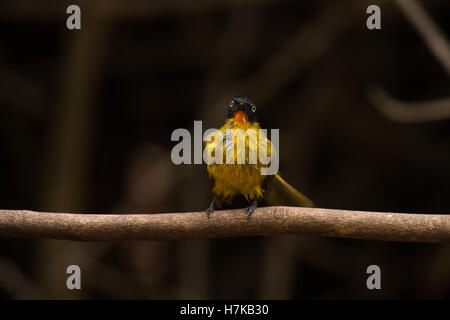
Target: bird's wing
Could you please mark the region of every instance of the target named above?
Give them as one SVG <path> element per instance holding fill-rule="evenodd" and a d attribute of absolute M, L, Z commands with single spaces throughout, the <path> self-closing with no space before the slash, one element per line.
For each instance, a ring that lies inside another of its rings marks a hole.
<path fill-rule="evenodd" d="M 286 206 L 309 207 L 313 207 L 314 203 L 307 197 L 298 191 L 286 182 L 278 173 L 268 179 L 267 184 L 264 195 L 264 199 L 267 204 L 273 206 Z"/>

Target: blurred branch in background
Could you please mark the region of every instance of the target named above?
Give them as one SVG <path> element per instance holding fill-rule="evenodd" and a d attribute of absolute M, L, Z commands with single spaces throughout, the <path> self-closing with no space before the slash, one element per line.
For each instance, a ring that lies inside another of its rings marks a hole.
<path fill-rule="evenodd" d="M 403 102 L 395 99 L 384 90 L 377 87 L 373 87 L 368 90 L 367 94 L 369 99 L 376 108 L 383 114 L 393 121 L 404 122 L 425 122 L 443 120 L 450 118 L 450 97 L 432 101 L 418 102 Z"/>
<path fill-rule="evenodd" d="M 97 95 L 96 89 L 101 81 L 104 57 L 108 51 L 111 20 L 105 19 L 106 9 L 93 2 L 84 1 L 79 4 L 90 13 L 83 21 L 85 27 L 75 33 L 66 30 L 59 85 L 60 94 L 56 102 L 54 117 L 48 130 L 48 141 L 43 162 L 46 166 L 43 171 L 46 177 L 42 186 L 41 207 L 53 211 L 58 210 L 77 211 L 85 208 L 90 191 L 87 182 L 93 155 L 95 114 L 97 109 L 96 101 Z M 47 241 L 40 241 L 37 246 L 35 267 L 43 288 L 45 288 L 50 296 L 61 297 L 69 295 L 65 289 L 58 285 L 55 279 L 56 275 L 64 277 L 63 273 L 58 273 L 64 260 L 80 256 L 80 263 L 87 254 L 83 254 L 83 250 L 78 244 Z M 62 252 L 65 259 L 61 256 L 57 260 L 54 252 Z"/>
<path fill-rule="evenodd" d="M 0 65 L 0 74 L 2 75 L 0 78 L 0 97 L 10 103 L 12 107 L 18 109 L 31 118 L 38 118 L 38 116 L 42 111 L 43 107 L 43 103 L 48 97 L 40 84 L 21 74 L 16 70 L 12 70 L 7 66 Z"/>
<path fill-rule="evenodd" d="M 441 64 L 447 73 L 450 76 L 450 47 L 445 36 L 439 28 L 434 22 L 432 18 L 416 0 L 394 0 L 422 37 L 432 53 Z"/>
<path fill-rule="evenodd" d="M 126 1 L 118 0 L 98 0 L 94 2 L 105 12 L 104 18 L 112 18 L 116 21 L 122 19 L 130 19 L 135 21 L 140 19 L 144 20 L 158 16 L 169 15 L 208 14 L 224 10 L 231 10 L 248 7 L 259 7 L 276 1 L 272 0 L 199 0 L 195 1 L 187 0 L 155 0 L 151 1 L 141 0 L 130 0 Z M 27 0 L 16 0 L 8 3 L 4 6 L 0 12 L 0 17 L 6 17 L 12 20 L 25 20 L 29 19 L 52 20 L 58 20 L 61 16 L 61 12 L 65 12 L 65 3 L 52 0 L 41 0 L 38 6 L 34 3 Z M 81 5 L 82 10 L 85 8 Z"/>
<path fill-rule="evenodd" d="M 278 236 L 268 238 L 264 245 L 264 253 L 263 257 L 260 284 L 261 282 L 260 295 L 260 299 L 288 299 L 293 296 L 293 291 L 296 275 L 296 261 L 300 256 L 304 255 L 304 248 L 310 245 L 311 241 L 308 239 L 291 236 Z"/>
<path fill-rule="evenodd" d="M 426 242 L 450 242 L 450 215 L 416 214 L 343 210 L 315 208 L 285 207 L 261 207 L 249 218 L 242 211 L 236 210 L 217 211 L 208 219 L 203 212 L 196 212 L 153 214 L 77 214 L 37 212 L 22 210 L 0 210 L 0 237 L 23 238 L 43 238 L 86 241 L 151 240 L 177 240 L 285 234 L 298 234 L 387 241 Z"/>
<path fill-rule="evenodd" d="M 15 299 L 37 299 L 41 294 L 36 285 L 31 282 L 19 269 L 13 261 L 2 255 L 0 255 L 0 288 L 5 290 Z"/>
<path fill-rule="evenodd" d="M 352 0 L 351 5 L 343 6 L 339 3 L 335 2 L 326 5 L 315 18 L 305 25 L 300 25 L 295 33 L 271 55 L 267 59 L 263 64 L 260 69 L 247 78 L 233 83 L 229 91 L 221 96 L 217 96 L 214 105 L 210 106 L 210 110 L 205 119 L 207 123 L 211 122 L 215 123 L 221 118 L 223 106 L 228 104 L 229 98 L 241 92 L 245 92 L 247 96 L 253 97 L 258 104 L 263 106 L 278 94 L 289 82 L 294 80 L 300 73 L 304 69 L 309 66 L 323 55 L 328 50 L 329 50 L 344 32 L 349 29 L 359 16 L 359 2 Z"/>
<path fill-rule="evenodd" d="M 437 100 L 431 101 L 408 103 L 393 99 L 383 88 L 373 87 L 367 90 L 367 96 L 374 106 L 383 114 L 394 121 L 403 122 L 425 122 L 443 120 L 450 117 L 450 98 L 445 98 Z M 445 36 L 432 18 L 416 0 L 394 0 L 399 7 L 422 37 L 431 52 L 447 73 L 450 76 L 450 46 Z"/>
<path fill-rule="evenodd" d="M 248 92 L 248 96 L 256 96 L 260 104 L 265 104 L 277 94 L 305 68 L 321 57 L 326 51 L 332 48 L 334 43 L 348 30 L 359 17 L 360 4 L 359 1 L 353 1 L 344 6 L 339 2 L 333 2 L 325 6 L 316 17 L 315 17 L 306 25 L 301 25 L 298 31 L 275 52 L 264 64 L 261 69 L 253 74 L 250 78 L 245 80 L 237 85 L 238 89 Z"/>

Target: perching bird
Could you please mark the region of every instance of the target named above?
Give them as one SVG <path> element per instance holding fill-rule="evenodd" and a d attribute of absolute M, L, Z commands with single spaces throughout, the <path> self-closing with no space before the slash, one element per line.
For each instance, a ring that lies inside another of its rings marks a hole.
<path fill-rule="evenodd" d="M 269 175 L 261 175 L 261 168 L 270 166 L 261 161 L 258 154 L 259 148 L 266 148 L 268 158 L 276 151 L 267 137 L 259 132 L 260 127 L 257 121 L 256 112 L 256 106 L 250 99 L 242 97 L 235 97 L 229 104 L 226 123 L 217 131 L 212 134 L 216 136 L 204 145 L 208 161 L 207 170 L 212 187 L 213 199 L 210 206 L 205 210 L 208 217 L 217 206 L 221 208 L 224 204 L 230 207 L 240 207 L 247 206 L 246 212 L 249 217 L 259 204 L 264 204 L 274 206 L 298 206 L 309 207 L 313 206 L 313 202 L 282 179 L 279 174 Z M 222 148 L 223 158 L 223 164 L 214 163 L 215 151 Z M 249 161 L 249 155 L 253 152 L 258 155 L 257 161 Z M 233 163 L 227 163 L 226 156 L 229 152 L 233 157 Z M 254 129 L 258 136 L 246 135 L 250 129 Z M 236 159 L 241 156 L 241 165 Z M 223 137 L 222 143 L 217 137 Z"/>

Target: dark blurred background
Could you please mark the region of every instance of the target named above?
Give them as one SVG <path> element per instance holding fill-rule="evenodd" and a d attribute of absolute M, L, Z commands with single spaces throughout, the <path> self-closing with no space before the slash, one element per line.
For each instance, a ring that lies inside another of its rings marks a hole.
<path fill-rule="evenodd" d="M 44 211 L 97 213 L 110 212 L 133 213 L 200 211 L 209 206 L 210 198 L 204 165 L 173 165 L 170 158 L 172 131 L 177 128 L 192 129 L 194 120 L 203 120 L 203 129 L 222 125 L 230 98 L 238 94 L 255 100 L 262 128 L 280 128 L 280 172 L 290 183 L 313 199 L 319 207 L 417 213 L 450 213 L 450 119 L 444 113 L 430 120 L 427 114 L 431 100 L 448 109 L 450 94 L 449 73 L 395 1 L 339 1 L 207 0 L 101 1 L 13 0 L 0 2 L 0 209 L 28 209 Z M 129 298 L 172 299 L 210 298 L 341 299 L 450 298 L 450 246 L 441 244 L 414 244 L 298 236 L 265 237 L 167 242 L 80 242 L 0 239 L 0 298 Z M 444 0 L 420 1 L 446 38 L 450 33 L 450 4 Z M 83 290 L 66 289 L 66 267 L 72 264 L 81 266 Z M 71 4 L 80 5 L 82 29 L 71 31 L 66 28 L 66 7 Z M 366 29 L 366 8 L 373 3 L 381 6 L 381 30 Z M 366 289 L 366 267 L 372 264 L 380 265 L 382 290 Z M 396 117 L 395 109 L 407 110 Z"/>

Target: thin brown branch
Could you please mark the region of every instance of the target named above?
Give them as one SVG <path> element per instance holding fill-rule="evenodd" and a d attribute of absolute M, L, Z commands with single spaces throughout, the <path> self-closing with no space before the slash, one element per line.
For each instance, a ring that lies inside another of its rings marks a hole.
<path fill-rule="evenodd" d="M 153 214 L 80 214 L 36 212 L 23 210 L 0 210 L 0 237 L 27 238 L 38 238 L 97 241 L 138 240 L 179 240 L 188 239 L 293 234 L 391 241 L 420 242 L 450 242 L 450 215 L 389 213 L 313 208 L 283 207 L 267 207 L 258 209 L 248 218 L 243 210 L 232 210 L 216 211 L 208 219 L 203 212 L 196 212 Z"/>

